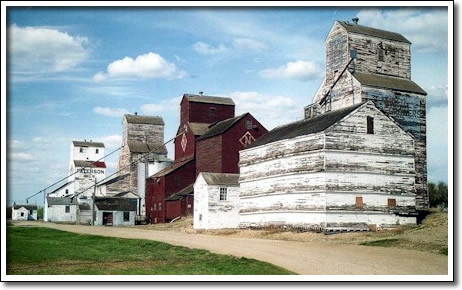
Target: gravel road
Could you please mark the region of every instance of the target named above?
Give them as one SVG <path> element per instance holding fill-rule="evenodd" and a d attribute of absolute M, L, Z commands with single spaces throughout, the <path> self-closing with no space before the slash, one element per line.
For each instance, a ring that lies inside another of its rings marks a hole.
<path fill-rule="evenodd" d="M 271 263 L 300 274 L 311 275 L 421 275 L 448 275 L 448 257 L 440 255 L 417 251 L 389 248 L 314 242 L 302 242 L 239 238 L 198 234 L 190 234 L 177 232 L 149 230 L 133 227 L 97 227 L 34 222 L 14 222 L 19 226 L 38 226 L 52 228 L 75 233 L 108 236 L 113 237 L 154 240 L 187 247 L 205 249 L 215 253 L 247 257 Z"/>

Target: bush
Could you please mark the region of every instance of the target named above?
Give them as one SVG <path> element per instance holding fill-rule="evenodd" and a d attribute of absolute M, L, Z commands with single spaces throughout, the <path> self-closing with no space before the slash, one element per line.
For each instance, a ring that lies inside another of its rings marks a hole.
<path fill-rule="evenodd" d="M 436 184 L 431 182 L 428 183 L 428 191 L 430 203 L 430 207 L 448 208 L 448 188 L 447 184 L 442 181 L 440 181 Z"/>

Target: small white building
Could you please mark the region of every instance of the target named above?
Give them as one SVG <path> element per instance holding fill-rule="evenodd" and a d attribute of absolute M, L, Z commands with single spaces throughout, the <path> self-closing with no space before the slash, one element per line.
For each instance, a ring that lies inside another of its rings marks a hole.
<path fill-rule="evenodd" d="M 71 199 L 67 197 L 55 197 L 47 196 L 44 209 L 44 222 L 76 222 L 78 219 L 79 206 L 76 198 Z"/>
<path fill-rule="evenodd" d="M 239 174 L 217 173 L 209 173 L 201 172 L 196 179 L 194 186 L 194 229 L 216 229 L 239 228 Z"/>
<path fill-rule="evenodd" d="M 14 205 L 12 209 L 12 220 L 37 220 L 37 205 Z"/>
<path fill-rule="evenodd" d="M 118 226 L 135 226 L 135 217 L 137 209 L 137 199 L 121 198 L 96 198 L 95 203 L 96 216 L 95 225 Z"/>
<path fill-rule="evenodd" d="M 370 227 L 389 227 L 401 224 L 416 224 L 415 154 L 414 138 L 400 127 L 394 120 L 383 113 L 371 101 L 322 114 L 308 119 L 277 127 L 240 152 L 240 227 L 256 227 L 275 226 L 322 230 L 366 230 Z"/>

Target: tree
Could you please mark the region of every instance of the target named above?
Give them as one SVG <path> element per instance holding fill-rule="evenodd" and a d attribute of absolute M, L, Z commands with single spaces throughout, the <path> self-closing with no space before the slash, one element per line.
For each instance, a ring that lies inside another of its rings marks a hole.
<path fill-rule="evenodd" d="M 430 207 L 440 207 L 447 208 L 448 204 L 448 188 L 447 184 L 442 181 L 440 181 L 436 184 L 431 182 L 428 183 L 428 191 L 430 202 Z"/>

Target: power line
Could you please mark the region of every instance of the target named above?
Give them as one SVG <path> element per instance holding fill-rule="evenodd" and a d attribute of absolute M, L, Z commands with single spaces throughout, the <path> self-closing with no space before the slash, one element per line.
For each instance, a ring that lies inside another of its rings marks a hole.
<path fill-rule="evenodd" d="M 46 190 L 50 188 L 72 176 L 76 174 L 78 172 L 77 169 L 74 173 L 70 174 L 67 176 L 46 187 L 42 189 L 36 193 L 26 198 L 26 202 L 28 202 L 28 200 Z M 107 157 L 111 155 L 125 146 L 124 145 L 123 143 L 122 145 L 108 154 L 95 161 L 92 162 L 92 164 L 96 162 L 98 162 Z M 88 167 L 84 167 L 84 169 L 86 168 L 90 168 Z"/>
<path fill-rule="evenodd" d="M 124 169 L 128 167 L 138 163 L 142 161 L 149 156 L 150 153 L 154 153 L 156 150 L 161 148 L 178 137 L 187 132 L 187 128 L 185 125 L 185 130 L 174 137 L 165 142 L 161 145 L 151 150 L 148 149 L 149 151 L 141 156 L 138 160 L 133 161 L 116 171 L 112 174 L 104 178 L 95 184 L 85 189 L 84 190 L 74 194 L 70 199 L 74 198 L 90 189 L 95 186 L 99 185 L 110 178 L 111 177 L 120 172 Z"/>

